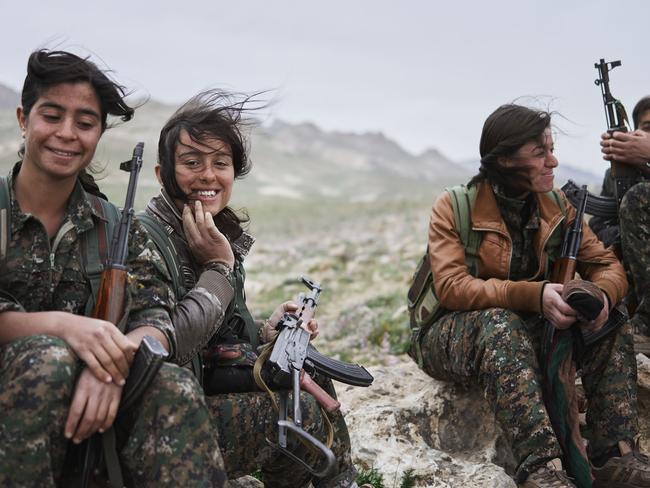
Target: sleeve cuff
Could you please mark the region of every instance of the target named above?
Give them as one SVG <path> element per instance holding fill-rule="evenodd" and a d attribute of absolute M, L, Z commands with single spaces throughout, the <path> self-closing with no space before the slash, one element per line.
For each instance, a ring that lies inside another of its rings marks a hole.
<path fill-rule="evenodd" d="M 541 313 L 542 309 L 541 303 L 542 301 L 541 297 L 543 292 L 544 285 L 548 282 L 526 282 L 512 282 L 510 286 L 506 288 L 506 308 L 516 311 L 523 311 L 528 312 Z"/>
<path fill-rule="evenodd" d="M 175 331 L 168 313 L 163 307 L 156 307 L 133 313 L 129 318 L 127 325 L 127 333 L 143 326 L 149 326 L 155 328 L 165 335 L 170 348 L 168 357 L 174 357 L 177 349 Z"/>
<path fill-rule="evenodd" d="M 223 274 L 217 271 L 211 269 L 207 269 L 201 274 L 196 284 L 196 287 L 200 287 L 215 295 L 219 300 L 224 310 L 228 307 L 234 296 L 234 290 L 227 277 Z"/>

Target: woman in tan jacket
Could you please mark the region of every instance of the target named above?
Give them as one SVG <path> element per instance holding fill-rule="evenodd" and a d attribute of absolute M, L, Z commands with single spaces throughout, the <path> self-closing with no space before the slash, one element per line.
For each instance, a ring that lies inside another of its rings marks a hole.
<path fill-rule="evenodd" d="M 558 256 L 564 231 L 577 215 L 560 190 L 553 190 L 555 158 L 550 114 L 517 105 L 503 105 L 490 115 L 484 125 L 480 143 L 481 164 L 479 172 L 467 185 L 444 192 L 434 204 L 429 230 L 429 253 L 435 294 L 443 311 L 441 317 L 417 337 L 424 370 L 433 378 L 481 387 L 506 434 L 517 462 L 516 481 L 525 487 L 571 487 L 578 486 L 552 460 L 563 455 L 546 410 L 542 389 L 540 354 L 543 332 L 547 321 L 558 329 L 571 328 L 580 317 L 562 298 L 563 285 L 549 282 L 550 270 Z M 650 467 L 633 443 L 638 431 L 636 397 L 636 368 L 630 326 L 626 323 L 585 349 L 579 360 L 589 407 L 586 419 L 591 429 L 590 452 L 596 486 L 650 486 Z M 580 276 L 596 285 L 596 295 L 602 294 L 603 308 L 597 318 L 586 325 L 593 330 L 599 329 L 607 322 L 610 309 L 622 299 L 627 289 L 624 270 L 613 254 L 604 248 L 585 223 L 577 260 Z M 630 470 L 631 484 L 615 479 L 622 465 Z M 456 216 L 454 209 L 465 208 L 470 215 Z M 453 200 L 466 199 L 466 207 L 455 205 Z M 475 246 L 467 246 L 474 238 Z"/>

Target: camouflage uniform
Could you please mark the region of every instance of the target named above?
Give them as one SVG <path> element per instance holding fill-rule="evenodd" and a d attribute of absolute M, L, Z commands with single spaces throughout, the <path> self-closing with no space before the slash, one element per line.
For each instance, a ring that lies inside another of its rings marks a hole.
<path fill-rule="evenodd" d="M 170 234 L 179 259 L 186 290 L 206 289 L 217 298 L 212 305 L 205 301 L 203 307 L 215 309 L 218 316 L 210 344 L 204 352 L 206 363 L 206 384 L 223 382 L 224 374 L 245 371 L 245 381 L 233 380 L 230 385 L 241 392 L 233 393 L 225 386 L 226 393 L 207 395 L 206 400 L 219 436 L 219 441 L 229 478 L 233 478 L 252 473 L 256 468 L 263 471 L 265 487 L 295 488 L 309 485 L 310 480 L 316 487 L 348 488 L 357 475 L 351 460 L 349 433 L 341 413 L 327 414 L 334 429 L 334 442 L 332 449 L 337 459 L 336 470 L 325 479 L 314 479 L 310 473 L 286 456 L 269 446 L 267 440 L 277 441 L 277 417 L 268 394 L 241 387 L 243 382 L 249 382 L 251 366 L 256 357 L 254 351 L 258 341 L 258 324 L 254 323 L 246 306 L 243 286 L 244 274 L 242 262 L 253 242 L 252 238 L 245 232 L 238 235 L 228 235 L 236 260 L 235 273 L 225 278 L 222 270 L 200 267 L 194 260 L 185 242 L 180 215 L 164 190 L 149 203 L 146 212 L 159 220 Z M 328 433 L 323 413 L 312 396 L 302 393 L 301 402 L 305 430 L 323 441 Z M 239 356 L 213 367 L 211 351 L 225 344 L 230 352 L 239 351 Z M 302 444 L 291 442 L 289 448 L 313 464 L 317 461 Z M 316 381 L 335 398 L 335 393 L 331 380 L 321 376 Z M 189 338 L 189 332 L 183 332 L 178 339 L 178 350 L 194 348 L 181 343 L 181 335 Z M 177 324 L 184 329 L 192 327 L 182 315 Z M 230 284 L 230 291 L 225 290 L 222 283 L 226 278 Z M 209 310 L 204 310 L 200 316 L 206 317 L 211 315 Z M 195 324 L 193 328 L 202 328 L 202 324 Z M 178 303 L 182 306 L 188 295 Z M 202 347 L 209 341 L 203 340 Z"/>
<path fill-rule="evenodd" d="M 544 405 L 541 383 L 540 352 L 544 327 L 543 319 L 537 314 L 522 315 L 502 308 L 490 308 L 482 310 L 447 312 L 431 326 L 420 339 L 424 372 L 441 381 L 452 381 L 464 386 L 480 386 L 509 442 L 518 465 L 517 478 L 522 480 L 549 459 L 563 456 Z M 591 453 L 596 456 L 606 453 L 621 439 L 632 439 L 638 432 L 636 402 L 636 370 L 630 324 L 626 325 L 592 345 L 579 359 L 583 383 L 589 404 L 587 422 L 591 432 L 590 445 Z M 506 198 L 494 192 L 502 215 L 513 241 L 512 262 L 519 264 L 510 268 L 510 278 L 515 281 L 530 278 L 536 266 L 536 258 L 530 242 L 539 225 L 538 211 L 529 198 L 525 203 Z"/>
<path fill-rule="evenodd" d="M 620 232 L 618 218 L 607 218 L 599 216 L 592 216 L 589 222 L 589 226 L 598 237 L 602 241 L 606 247 L 613 245 L 618 246 L 620 243 Z M 611 175 L 611 168 L 608 168 L 605 173 L 601 188 L 600 196 L 614 198 L 615 196 L 615 183 Z"/>
<path fill-rule="evenodd" d="M 637 300 L 637 307 L 634 315 L 631 320 L 635 329 L 650 336 L 650 186 L 650 182 L 640 182 L 627 191 L 621 202 L 619 210 L 619 219 L 621 235 L 621 245 L 625 267 L 631 279 L 633 290 Z"/>
<path fill-rule="evenodd" d="M 66 451 L 71 444 L 64 437 L 63 430 L 78 374 L 83 366 L 69 346 L 61 339 L 49 336 L 28 336 L 0 346 L 0 467 L 0 486 L 56 486 L 62 476 Z M 115 426 L 121 436 L 118 448 L 126 479 L 136 486 L 223 486 L 223 466 L 202 393 L 191 374 L 175 365 L 165 364 L 140 403 L 117 418 Z M 62 311 L 83 315 L 91 293 L 81 258 L 81 236 L 94 226 L 95 211 L 78 183 L 70 196 L 65 221 L 51 246 L 43 224 L 31 215 L 22 213 L 12 194 L 10 240 L 6 258 L 0 264 L 0 311 Z M 167 310 L 173 304 L 163 263 L 142 229 L 137 224 L 132 227 L 129 243 L 129 290 L 132 300 L 132 309 L 127 325 L 128 330 L 147 325 L 159 328 L 173 343 L 174 335 Z"/>

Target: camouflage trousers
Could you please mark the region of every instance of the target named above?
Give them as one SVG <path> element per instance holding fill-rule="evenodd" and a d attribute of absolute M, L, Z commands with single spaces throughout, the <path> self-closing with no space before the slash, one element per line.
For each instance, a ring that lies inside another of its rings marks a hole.
<path fill-rule="evenodd" d="M 650 336 L 650 182 L 641 182 L 632 187 L 625 195 L 621 202 L 619 213 L 620 231 L 624 265 L 634 287 L 633 291 L 637 302 L 637 308 L 631 320 L 635 329 Z"/>
<path fill-rule="evenodd" d="M 61 339 L 48 336 L 31 336 L 0 346 L 0 487 L 53 487 L 60 483 L 64 470 L 66 451 L 72 444 L 62 435 L 76 381 L 81 365 L 74 354 Z M 138 405 L 116 419 L 116 430 L 127 433 L 126 439 L 118 445 L 120 458 L 125 478 L 130 486 L 167 486 L 220 487 L 224 485 L 225 475 L 216 438 L 200 387 L 189 371 L 166 363 Z"/>
<path fill-rule="evenodd" d="M 563 455 L 554 433 L 543 401 L 539 360 L 544 323 L 538 315 L 525 319 L 506 309 L 492 308 L 484 310 L 448 313 L 438 320 L 420 339 L 424 371 L 435 379 L 454 382 L 467 387 L 477 385 L 481 388 L 508 440 L 518 465 L 517 476 L 523 478 L 547 460 Z M 636 361 L 634 356 L 631 326 L 628 322 L 620 328 L 587 348 L 578 362 L 588 403 L 587 420 L 589 436 L 590 454 L 595 457 L 607 452 L 620 440 L 634 438 L 638 432 L 636 374 Z"/>
<path fill-rule="evenodd" d="M 331 448 L 337 460 L 334 471 L 324 479 L 315 479 L 305 468 L 270 446 L 267 440 L 277 443 L 278 438 L 277 413 L 267 392 L 248 392 L 223 394 L 205 397 L 219 436 L 219 443 L 229 478 L 235 478 L 251 473 L 257 469 L 261 470 L 266 488 L 298 488 L 307 486 L 311 481 L 316 488 L 348 488 L 356 477 L 356 471 L 351 460 L 350 438 L 342 413 L 326 414 L 333 428 L 334 440 Z M 325 444 L 328 431 L 327 421 L 319 405 L 311 395 L 302 393 L 300 398 L 304 429 Z M 322 460 L 296 439 L 294 435 L 289 434 L 288 449 L 314 466 Z M 336 396 L 330 379 L 319 379 L 318 383 L 332 396 Z"/>

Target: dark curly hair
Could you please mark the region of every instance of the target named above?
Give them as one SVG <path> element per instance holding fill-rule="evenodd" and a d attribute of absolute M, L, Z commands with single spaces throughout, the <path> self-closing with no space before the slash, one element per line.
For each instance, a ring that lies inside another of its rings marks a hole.
<path fill-rule="evenodd" d="M 65 83 L 87 82 L 92 86 L 96 94 L 100 105 L 102 132 L 107 129 L 107 121 L 108 115 L 119 117 L 123 121 L 129 121 L 134 116 L 134 109 L 125 102 L 126 93 L 124 88 L 108 77 L 106 73 L 90 60 L 65 51 L 53 51 L 42 49 L 32 53 L 28 59 L 27 72 L 21 95 L 21 103 L 24 116 L 28 118 L 33 107 L 46 90 L 54 86 Z M 96 195 L 106 198 L 100 191 L 93 177 L 84 169 L 79 173 L 78 177 L 85 190 Z M 24 157 L 24 145 L 19 150 L 19 157 Z"/>
<path fill-rule="evenodd" d="M 232 157 L 235 177 L 239 178 L 248 174 L 252 166 L 249 156 L 248 142 L 243 132 L 244 128 L 254 125 L 253 119 L 244 116 L 249 112 L 263 108 L 255 97 L 260 94 L 248 95 L 235 94 L 220 90 L 207 90 L 191 98 L 174 113 L 161 130 L 158 147 L 158 163 L 160 167 L 160 175 L 164 189 L 173 198 L 187 202 L 187 196 L 180 188 L 175 177 L 175 153 L 182 130 L 186 131 L 192 140 L 200 143 L 201 139 L 210 138 L 218 139 L 229 146 Z M 214 219 L 217 226 L 231 237 L 236 237 L 243 229 L 242 225 L 248 221 L 248 216 L 243 212 L 241 216 L 229 207 L 225 207 Z"/>

